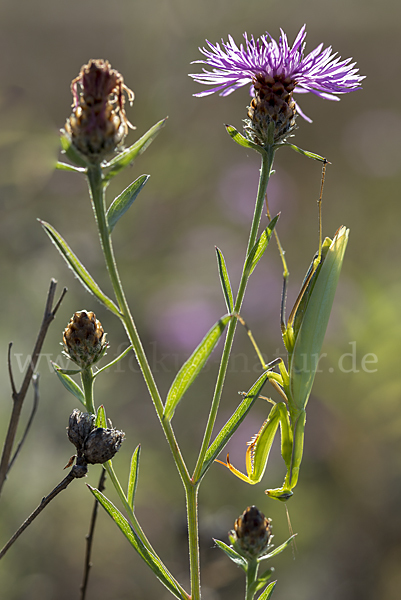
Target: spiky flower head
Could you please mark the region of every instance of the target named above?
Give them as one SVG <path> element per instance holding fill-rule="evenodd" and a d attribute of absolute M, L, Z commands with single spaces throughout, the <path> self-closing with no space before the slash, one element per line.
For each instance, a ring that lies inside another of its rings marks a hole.
<path fill-rule="evenodd" d="M 63 333 L 64 353 L 82 369 L 89 367 L 99 361 L 105 353 L 108 345 L 106 339 L 106 335 L 100 322 L 94 313 L 90 311 L 83 310 L 77 312 L 72 316 L 68 325 Z"/>
<path fill-rule="evenodd" d="M 245 131 L 249 138 L 263 146 L 269 144 L 268 131 L 270 123 L 274 123 L 274 143 L 280 142 L 294 130 L 297 113 L 310 122 L 293 98 L 293 93 L 313 93 L 328 100 L 339 100 L 338 95 L 350 92 L 361 88 L 360 82 L 365 78 L 359 75 L 351 58 L 343 60 L 333 52 L 331 46 L 324 49 L 322 43 L 305 56 L 304 51 L 305 47 L 306 25 L 299 32 L 291 48 L 286 35 L 282 29 L 278 43 L 267 33 L 256 40 L 244 34 L 245 43 L 238 47 L 230 35 L 227 43 L 213 45 L 207 40 L 208 48 L 198 48 L 207 59 L 193 61 L 212 67 L 211 71 L 203 67 L 203 73 L 190 75 L 196 82 L 209 86 L 209 89 L 193 95 L 200 97 L 217 92 L 222 96 L 227 96 L 237 89 L 251 83 L 251 93 L 253 97 L 248 108 L 248 118 L 245 122 Z"/>
<path fill-rule="evenodd" d="M 271 523 L 270 519 L 266 518 L 264 514 L 259 511 L 255 505 L 247 508 L 239 518 L 235 521 L 234 530 L 230 532 L 229 537 L 235 549 L 248 558 L 252 558 L 257 557 L 265 553 L 269 547 L 269 542 L 272 536 L 271 529 Z"/>
<path fill-rule="evenodd" d="M 76 150 L 90 163 L 99 163 L 115 150 L 121 148 L 128 131 L 128 127 L 134 128 L 127 118 L 124 106 L 126 93 L 131 104 L 134 99 L 134 94 L 124 83 L 122 75 L 116 70 L 112 68 L 107 60 L 95 59 L 82 66 L 79 75 L 71 82 L 71 89 L 73 97 L 72 113 L 65 125 L 65 132 Z"/>

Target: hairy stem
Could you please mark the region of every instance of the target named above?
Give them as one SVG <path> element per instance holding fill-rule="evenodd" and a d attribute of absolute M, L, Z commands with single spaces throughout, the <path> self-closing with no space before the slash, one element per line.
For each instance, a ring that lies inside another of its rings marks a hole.
<path fill-rule="evenodd" d="M 259 226 L 263 209 L 266 191 L 273 164 L 275 150 L 270 146 L 262 156 L 262 163 L 261 167 L 258 191 L 250 234 L 245 258 L 244 265 L 234 309 L 234 313 L 240 313 L 241 308 L 245 293 L 248 279 L 245 269 L 246 260 L 249 253 L 256 242 Z M 193 476 L 193 480 L 197 481 L 200 476 L 204 459 L 209 446 L 222 392 L 227 370 L 232 346 L 237 323 L 237 319 L 232 319 L 229 323 L 217 381 L 211 408 L 206 429 L 198 459 Z"/>

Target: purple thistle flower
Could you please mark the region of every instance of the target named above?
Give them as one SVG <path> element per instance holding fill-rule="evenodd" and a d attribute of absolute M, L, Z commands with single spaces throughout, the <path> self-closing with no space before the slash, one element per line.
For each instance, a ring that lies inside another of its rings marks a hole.
<path fill-rule="evenodd" d="M 271 87 L 278 82 L 282 82 L 292 101 L 292 91 L 299 93 L 311 92 L 323 98 L 331 100 L 339 100 L 337 95 L 347 93 L 361 88 L 360 82 L 365 78 L 359 75 L 351 58 L 343 60 L 333 52 L 331 46 L 323 50 L 323 44 L 318 45 L 309 55 L 304 55 L 306 28 L 305 24 L 299 32 L 291 49 L 289 46 L 286 34 L 281 29 L 281 36 L 278 43 L 267 33 L 256 40 L 244 34 L 245 43 L 238 47 L 230 35 L 226 44 L 222 39 L 222 45 L 214 45 L 207 41 L 209 48 L 198 48 L 207 59 L 194 61 L 212 67 L 212 71 L 203 68 L 203 74 L 189 74 L 197 82 L 211 87 L 207 90 L 193 95 L 200 97 L 219 92 L 221 96 L 226 96 L 246 84 L 251 83 L 251 95 L 257 95 L 258 84 L 267 84 Z M 296 103 L 295 110 L 304 118 L 310 122 Z"/>

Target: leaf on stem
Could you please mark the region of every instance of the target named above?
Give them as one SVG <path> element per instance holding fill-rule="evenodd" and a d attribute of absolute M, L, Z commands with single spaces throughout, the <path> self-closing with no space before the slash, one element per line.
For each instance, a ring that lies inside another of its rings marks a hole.
<path fill-rule="evenodd" d="M 232 313 L 234 308 L 234 304 L 232 290 L 231 285 L 226 266 L 224 257 L 222 253 L 218 247 L 216 247 L 216 251 L 218 264 L 218 269 L 222 288 L 228 311 Z"/>
<path fill-rule="evenodd" d="M 118 196 L 114 199 L 107 212 L 108 231 L 111 233 L 119 219 L 123 216 L 133 203 L 139 193 L 147 182 L 150 176 L 148 175 L 142 175 L 132 183 Z"/>
<path fill-rule="evenodd" d="M 232 416 L 223 427 L 207 450 L 201 471 L 200 477 L 202 478 L 208 469 L 223 449 L 234 433 L 245 418 L 249 411 L 261 392 L 263 386 L 267 380 L 269 372 L 266 372 L 262 374 L 256 382 L 250 389 L 239 406 Z"/>
<path fill-rule="evenodd" d="M 258 562 L 260 562 L 264 560 L 269 559 L 279 554 L 291 543 L 293 539 L 298 534 L 293 534 L 288 540 L 267 554 L 263 555 L 258 558 Z"/>
<path fill-rule="evenodd" d="M 161 582 L 174 596 L 180 600 L 188 600 L 188 595 L 181 589 L 179 585 L 158 557 L 149 551 L 144 545 L 129 522 L 107 498 L 98 490 L 88 485 L 89 489 L 95 497 L 114 521 L 137 552 L 152 570 Z"/>
<path fill-rule="evenodd" d="M 137 156 L 143 153 L 155 138 L 165 124 L 167 117 L 157 123 L 151 128 L 136 142 L 131 146 L 119 154 L 105 165 L 102 167 L 105 169 L 110 168 L 110 172 L 104 173 L 103 180 L 106 183 L 111 180 L 114 176 L 124 168 L 132 163 Z"/>
<path fill-rule="evenodd" d="M 51 363 L 59 379 L 65 388 L 72 394 L 86 407 L 84 394 L 82 390 L 76 382 L 68 375 L 55 363 L 51 361 Z"/>
<path fill-rule="evenodd" d="M 118 309 L 114 303 L 103 293 L 97 284 L 73 252 L 65 241 L 51 225 L 38 219 L 47 234 L 69 266 L 74 272 L 84 287 L 90 292 L 107 308 L 116 315 L 120 316 Z"/>
<path fill-rule="evenodd" d="M 225 315 L 212 327 L 198 346 L 191 356 L 182 367 L 175 378 L 168 393 L 164 410 L 164 418 L 170 421 L 173 416 L 176 407 L 184 394 L 194 381 L 204 366 L 211 353 L 219 340 L 226 326 L 232 317 L 232 315 Z"/>
<path fill-rule="evenodd" d="M 96 427 L 100 427 L 106 429 L 107 427 L 107 422 L 105 410 L 103 405 L 102 405 L 98 408 L 96 417 L 95 424 Z"/>
<path fill-rule="evenodd" d="M 327 159 L 319 155 L 309 151 L 306 151 L 300 148 L 293 144 L 285 143 L 284 142 L 283 146 L 288 146 L 295 151 L 307 157 L 318 161 L 328 163 Z"/>
<path fill-rule="evenodd" d="M 249 148 L 254 150 L 261 154 L 265 153 L 267 151 L 263 147 L 256 144 L 252 142 L 245 137 L 234 127 L 230 125 L 225 125 L 227 131 L 231 138 L 238 144 L 243 147 Z"/>
<path fill-rule="evenodd" d="M 245 571 L 247 570 L 247 563 L 246 559 L 236 552 L 234 549 L 223 542 L 213 538 L 213 540 L 221 550 L 223 550 L 228 557 Z"/>
<path fill-rule="evenodd" d="M 270 583 L 258 598 L 258 600 L 269 600 L 271 597 L 273 593 L 275 587 L 277 583 L 277 581 L 273 581 L 275 582 Z"/>
<path fill-rule="evenodd" d="M 127 496 L 127 500 L 132 509 L 134 508 L 135 495 L 137 486 L 138 478 L 139 465 L 140 453 L 141 448 L 139 444 L 132 455 L 131 463 L 129 479 L 128 483 Z"/>
<path fill-rule="evenodd" d="M 259 261 L 262 257 L 267 247 L 272 235 L 273 231 L 278 220 L 280 215 L 279 214 L 272 219 L 267 228 L 263 231 L 261 235 L 255 244 L 250 251 L 248 255 L 244 270 L 247 278 L 249 278 Z"/>
<path fill-rule="evenodd" d="M 100 373 L 114 365 L 127 355 L 133 347 L 134 346 L 130 345 L 115 359 L 94 373 L 93 376 L 94 378 L 100 374 Z"/>
<path fill-rule="evenodd" d="M 56 169 L 59 170 L 70 171 L 74 172 L 85 173 L 86 169 L 85 168 L 73 166 L 66 163 L 65 163 L 58 161 L 56 164 Z"/>
<path fill-rule="evenodd" d="M 253 598 L 255 594 L 265 586 L 267 582 L 271 577 L 274 571 L 274 568 L 269 568 L 252 583 L 249 587 L 248 594 Z"/>

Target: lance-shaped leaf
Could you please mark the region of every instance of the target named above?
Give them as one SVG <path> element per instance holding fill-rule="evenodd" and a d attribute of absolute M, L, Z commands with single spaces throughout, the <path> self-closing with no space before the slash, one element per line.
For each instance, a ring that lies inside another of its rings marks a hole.
<path fill-rule="evenodd" d="M 258 558 L 258 562 L 260 562 L 267 559 L 270 559 L 276 556 L 282 552 L 290 545 L 292 541 L 296 536 L 298 534 L 293 534 L 291 537 L 278 547 L 266 554 L 261 556 Z"/>
<path fill-rule="evenodd" d="M 274 568 L 273 567 L 269 569 L 268 569 L 253 582 L 249 587 L 248 594 L 249 592 L 250 597 L 254 598 L 253 597 L 259 590 L 263 588 L 271 577 L 274 572 Z"/>
<path fill-rule="evenodd" d="M 127 493 L 127 500 L 132 509 L 134 508 L 135 495 L 137 486 L 138 478 L 139 465 L 140 453 L 141 448 L 139 444 L 132 455 L 130 470 Z"/>
<path fill-rule="evenodd" d="M 88 485 L 89 489 L 120 529 L 131 544 L 141 557 L 149 566 L 161 582 L 174 596 L 180 600 L 189 600 L 189 597 L 157 556 L 149 551 L 144 545 L 133 528 L 127 520 L 109 500 L 98 490 Z"/>
<path fill-rule="evenodd" d="M 285 143 L 279 145 L 282 146 L 288 146 L 295 151 L 307 157 L 321 162 L 328 163 L 327 159 L 319 155 L 309 151 L 306 151 L 293 144 Z"/>
<path fill-rule="evenodd" d="M 59 251 L 69 267 L 73 270 L 83 286 L 90 292 L 104 305 L 112 312 L 118 316 L 119 316 L 119 312 L 116 306 L 101 290 L 97 284 L 73 252 L 65 241 L 51 225 L 38 219 L 51 240 Z"/>
<path fill-rule="evenodd" d="M 279 218 L 280 214 L 272 219 L 268 226 L 263 232 L 250 251 L 247 258 L 246 264 L 244 270 L 246 274 L 247 278 L 249 278 L 259 261 L 262 257 L 267 247 L 272 235 L 274 229 L 277 222 Z"/>
<path fill-rule="evenodd" d="M 245 571 L 247 570 L 247 563 L 246 559 L 239 554 L 230 546 L 229 546 L 223 542 L 216 539 L 212 539 L 222 551 L 223 550 L 228 557 Z"/>
<path fill-rule="evenodd" d="M 278 581 L 273 581 L 275 582 L 270 583 L 258 598 L 258 600 L 270 600 L 277 582 Z"/>
<path fill-rule="evenodd" d="M 95 423 L 96 427 L 100 427 L 105 429 L 107 428 L 107 424 L 106 413 L 103 405 L 99 406 L 99 407 L 97 411 L 96 419 Z"/>
<path fill-rule="evenodd" d="M 186 391 L 192 384 L 204 366 L 211 353 L 219 340 L 226 326 L 232 317 L 232 315 L 225 315 L 212 327 L 188 360 L 184 364 L 176 376 L 168 393 L 164 410 L 164 418 L 171 420 L 177 405 Z"/>
<path fill-rule="evenodd" d="M 234 306 L 232 290 L 231 285 L 226 266 L 224 257 L 222 253 L 218 247 L 216 247 L 216 250 L 220 280 L 227 308 L 230 313 L 233 312 Z"/>
<path fill-rule="evenodd" d="M 61 170 L 73 172 L 84 173 L 86 173 L 86 169 L 84 168 L 74 166 L 58 161 L 56 164 L 56 169 Z"/>
<path fill-rule="evenodd" d="M 55 363 L 51 362 L 52 365 L 59 379 L 65 388 L 72 394 L 86 407 L 84 394 L 82 390 L 76 382 L 67 374 Z"/>
<path fill-rule="evenodd" d="M 107 220 L 109 233 L 112 232 L 117 222 L 125 213 L 130 207 L 150 177 L 149 175 L 142 175 L 132 183 L 118 196 L 114 199 L 107 212 Z"/>
<path fill-rule="evenodd" d="M 207 450 L 202 468 L 200 477 L 202 478 L 210 466 L 224 448 L 234 433 L 245 418 L 251 408 L 258 397 L 264 385 L 268 378 L 268 371 L 265 371 L 259 378 L 247 393 L 243 400 L 232 416 L 223 427 Z"/>
<path fill-rule="evenodd" d="M 106 183 L 124 168 L 132 163 L 137 156 L 143 153 L 155 138 L 165 124 L 167 117 L 157 123 L 144 134 L 140 139 L 127 149 L 121 152 L 109 162 L 102 167 L 105 169 L 111 168 L 107 173 L 104 173 L 103 180 Z"/>
<path fill-rule="evenodd" d="M 231 138 L 238 144 L 243 147 L 249 148 L 254 150 L 261 154 L 266 153 L 265 149 L 257 144 L 252 142 L 241 134 L 236 128 L 230 125 L 225 125 L 227 131 Z"/>

